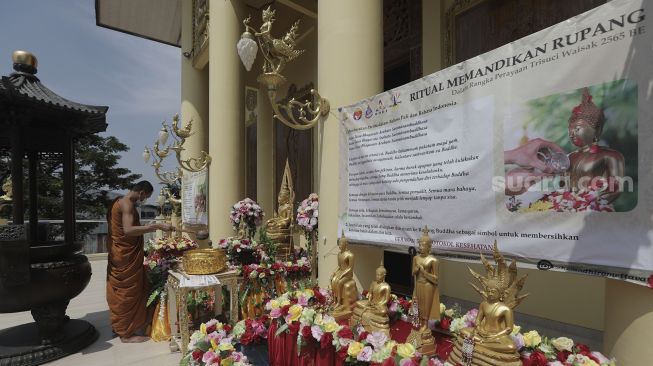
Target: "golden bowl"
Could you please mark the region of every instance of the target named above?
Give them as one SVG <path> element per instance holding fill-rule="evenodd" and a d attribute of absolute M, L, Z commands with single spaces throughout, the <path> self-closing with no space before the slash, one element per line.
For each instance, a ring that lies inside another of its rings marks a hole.
<path fill-rule="evenodd" d="M 227 268 L 225 251 L 222 249 L 193 249 L 185 252 L 182 260 L 185 273 L 195 275 L 215 274 L 223 271 Z"/>

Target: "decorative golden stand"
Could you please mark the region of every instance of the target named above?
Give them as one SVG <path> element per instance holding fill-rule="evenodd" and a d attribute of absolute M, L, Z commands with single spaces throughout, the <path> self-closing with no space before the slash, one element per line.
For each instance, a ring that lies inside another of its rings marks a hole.
<path fill-rule="evenodd" d="M 168 296 L 168 305 L 169 317 L 172 334 L 170 345 L 171 350 L 180 350 L 184 355 L 187 351 L 187 347 L 190 339 L 189 320 L 189 316 L 186 305 L 186 299 L 190 291 L 208 288 L 213 288 L 215 292 L 215 315 L 221 314 L 222 308 L 222 286 L 226 287 L 230 294 L 229 315 L 230 321 L 234 323 L 238 321 L 239 317 L 238 310 L 238 294 L 240 285 L 242 282 L 242 277 L 238 272 L 234 270 L 212 275 L 218 281 L 214 284 L 206 286 L 181 286 L 182 280 L 191 276 L 181 271 L 170 270 L 167 284 Z"/>

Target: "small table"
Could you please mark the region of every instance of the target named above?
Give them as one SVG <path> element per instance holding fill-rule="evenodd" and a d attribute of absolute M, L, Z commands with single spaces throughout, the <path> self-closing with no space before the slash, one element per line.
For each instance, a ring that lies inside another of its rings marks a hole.
<path fill-rule="evenodd" d="M 234 323 L 238 321 L 239 316 L 238 307 L 238 293 L 240 285 L 242 282 L 242 276 L 236 270 L 232 270 L 212 275 L 207 275 L 212 277 L 217 281 L 209 285 L 190 285 L 186 284 L 182 285 L 185 279 L 193 279 L 193 275 L 189 275 L 180 270 L 169 270 L 169 275 L 167 284 L 168 294 L 168 306 L 170 326 L 172 335 L 170 345 L 172 351 L 180 350 L 185 355 L 190 338 L 189 325 L 189 318 L 186 303 L 187 296 L 190 291 L 205 288 L 214 288 L 215 292 L 215 315 L 221 314 L 222 310 L 222 286 L 226 287 L 230 294 L 229 315 L 230 321 Z"/>

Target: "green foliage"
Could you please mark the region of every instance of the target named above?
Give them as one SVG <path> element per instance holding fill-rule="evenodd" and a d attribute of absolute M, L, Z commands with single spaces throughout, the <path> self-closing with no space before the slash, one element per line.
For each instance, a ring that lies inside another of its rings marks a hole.
<path fill-rule="evenodd" d="M 258 234 L 259 236 L 258 243 L 263 246 L 263 248 L 267 255 L 271 258 L 276 258 L 276 251 L 277 247 L 275 244 L 267 235 L 264 228 L 260 228 Z"/>
<path fill-rule="evenodd" d="M 614 203 L 615 210 L 620 212 L 632 210 L 637 203 L 638 161 L 638 91 L 636 82 L 632 80 L 618 80 L 588 87 L 594 103 L 604 110 L 605 118 L 604 126 L 599 143 L 623 154 L 625 161 L 625 176 L 633 178 L 634 184 L 632 192 L 623 192 Z M 524 128 L 535 132 L 544 139 L 554 142 L 568 152 L 576 151 L 577 147 L 572 144 L 568 136 L 568 121 L 574 107 L 580 104 L 582 88 L 566 93 L 561 93 L 532 100 L 527 103 L 529 111 L 523 125 Z"/>
<path fill-rule="evenodd" d="M 128 146 L 120 142 L 117 138 L 112 136 L 104 137 L 97 135 L 89 135 L 81 138 L 75 142 L 75 207 L 78 219 L 89 219 L 104 218 L 108 199 L 107 194 L 111 191 L 128 189 L 141 175 L 132 173 L 129 169 L 118 166 L 118 161 L 121 153 L 129 150 Z M 63 219 L 63 163 L 61 159 L 41 160 L 38 165 L 38 182 L 37 187 L 39 195 L 38 202 L 39 218 L 48 219 Z M 8 154 L 0 156 L 0 180 L 4 180 L 9 173 L 10 161 Z M 24 183 L 26 199 L 28 199 L 27 165 L 25 165 L 25 179 Z M 94 227 L 78 228 L 78 236 Z"/>

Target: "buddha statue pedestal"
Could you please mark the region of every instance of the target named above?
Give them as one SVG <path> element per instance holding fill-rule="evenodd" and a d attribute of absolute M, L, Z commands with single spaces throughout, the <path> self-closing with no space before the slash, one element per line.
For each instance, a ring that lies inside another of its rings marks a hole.
<path fill-rule="evenodd" d="M 370 286 L 368 293 L 368 299 L 357 301 L 354 308 L 352 317 L 350 319 L 350 326 L 354 326 L 358 324 L 362 325 L 367 332 L 382 332 L 389 336 L 390 332 L 389 319 L 387 307 L 387 303 L 390 299 L 391 295 L 391 288 L 385 281 L 386 271 L 382 264 L 376 271 L 376 280 Z"/>
<path fill-rule="evenodd" d="M 521 366 L 522 364 L 519 354 L 516 350 L 511 353 L 507 353 L 495 351 L 481 344 L 474 342 L 473 348 L 471 345 L 467 346 L 464 338 L 458 338 L 454 344 L 454 347 L 451 353 L 450 362 L 456 364 L 475 366 L 494 366 L 498 365 L 507 366 Z M 470 363 L 464 362 L 466 353 L 472 353 L 472 357 Z M 467 352 L 463 350 L 468 346 L 471 350 Z"/>
<path fill-rule="evenodd" d="M 495 240 L 493 252 L 494 259 L 497 264 L 496 268 L 489 263 L 481 253 L 481 259 L 487 272 L 487 276 L 482 276 L 470 269 L 473 276 L 480 282 L 482 289 L 472 284 L 475 290 L 480 293 L 484 300 L 480 304 L 475 327 L 463 329 L 454 344 L 454 348 L 450 356 L 449 363 L 467 366 L 492 366 L 496 365 L 511 366 L 517 366 L 521 365 L 520 355 L 510 336 L 514 325 L 514 317 L 513 310 L 527 295 L 517 295 L 523 286 L 526 276 L 517 278 L 517 269 L 515 260 L 507 267 L 504 257 L 499 253 Z"/>
<path fill-rule="evenodd" d="M 431 356 L 435 355 L 436 351 L 435 339 L 432 334 L 431 330 L 428 327 L 423 329 L 413 329 L 407 339 L 406 343 L 412 344 L 421 355 Z"/>

